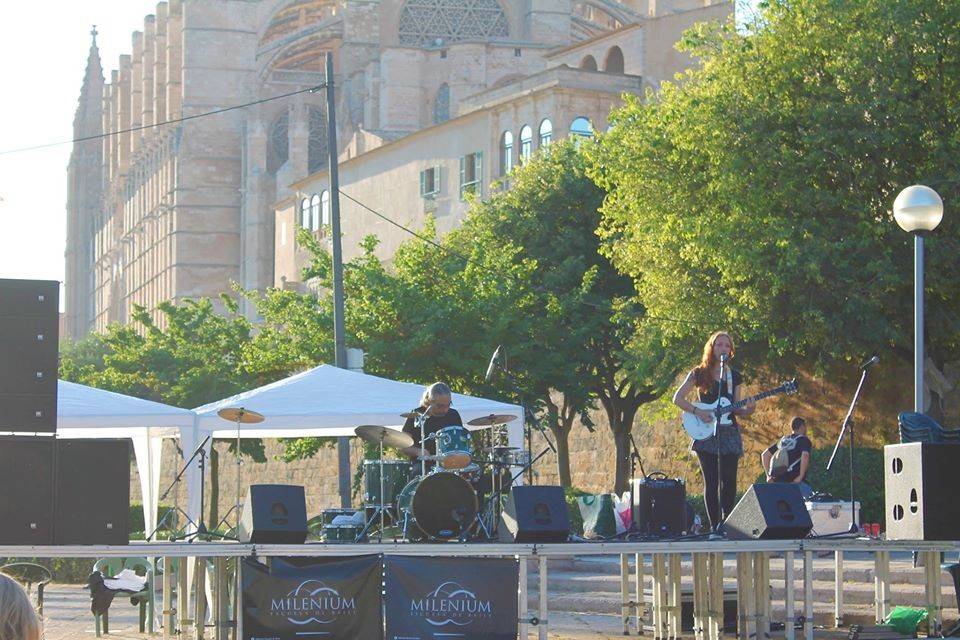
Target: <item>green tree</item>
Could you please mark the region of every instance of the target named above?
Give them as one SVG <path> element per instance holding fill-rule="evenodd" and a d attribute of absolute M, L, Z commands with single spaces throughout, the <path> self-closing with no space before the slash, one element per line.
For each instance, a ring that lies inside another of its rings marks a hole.
<path fill-rule="evenodd" d="M 669 336 L 701 339 L 708 328 L 730 327 L 770 364 L 801 360 L 822 367 L 876 350 L 892 350 L 911 357 L 911 239 L 894 224 L 890 211 L 895 195 L 908 184 L 925 183 L 939 190 L 948 207 L 944 222 L 928 242 L 927 295 L 929 337 L 934 355 L 955 351 L 960 341 L 960 293 L 957 289 L 960 220 L 948 208 L 960 195 L 960 3 L 937 0 L 771 0 L 744 33 L 730 26 L 699 26 L 686 34 L 682 46 L 701 62 L 677 83 L 665 83 L 659 93 L 630 98 L 612 118 L 613 127 L 594 154 L 594 175 L 610 192 L 603 206 L 603 250 L 620 270 L 634 278 L 640 303 L 654 316 L 673 319 L 663 325 Z"/>

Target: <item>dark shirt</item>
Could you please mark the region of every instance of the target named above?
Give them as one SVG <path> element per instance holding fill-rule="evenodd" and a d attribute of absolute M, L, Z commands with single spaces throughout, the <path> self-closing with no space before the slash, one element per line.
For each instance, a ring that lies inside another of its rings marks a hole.
<path fill-rule="evenodd" d="M 457 425 L 462 426 L 463 423 L 459 413 L 451 407 L 444 416 L 429 416 L 424 426 L 425 435 L 429 436 L 448 426 Z M 414 440 L 414 446 L 420 446 L 420 429 L 413 417 L 407 419 L 403 427 L 403 431 L 411 435 Z M 430 455 L 436 454 L 435 438 L 427 441 L 425 448 Z M 425 410 L 424 407 L 418 407 L 412 411 L 422 414 Z"/>
<path fill-rule="evenodd" d="M 719 426 L 718 432 L 720 441 L 718 446 L 717 437 L 711 436 L 702 440 L 694 441 L 692 451 L 717 455 L 719 450 L 719 455 L 742 455 L 743 451 L 742 440 L 735 413 L 730 415 L 732 419 L 732 424 Z M 743 376 L 736 369 L 731 369 L 733 382 L 732 389 L 728 389 L 726 372 L 724 374 L 721 387 L 721 395 L 732 402 L 736 390 L 743 382 Z M 698 388 L 698 401 L 702 403 L 715 404 L 717 400 L 717 382 L 713 381 L 707 393 Z"/>
<path fill-rule="evenodd" d="M 786 472 L 778 477 L 774 478 L 774 482 L 792 482 L 799 477 L 801 464 L 799 463 L 804 452 L 810 453 L 812 450 L 812 442 L 807 436 L 801 435 L 796 437 L 796 444 L 794 448 L 788 452 L 788 468 Z M 776 453 L 779 441 L 768 448 L 767 451 L 772 455 Z"/>

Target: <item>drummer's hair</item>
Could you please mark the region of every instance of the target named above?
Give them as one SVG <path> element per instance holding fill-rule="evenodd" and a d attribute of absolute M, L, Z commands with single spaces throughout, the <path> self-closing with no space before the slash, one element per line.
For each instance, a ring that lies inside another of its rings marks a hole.
<path fill-rule="evenodd" d="M 421 401 L 421 406 L 426 406 L 438 397 L 445 396 L 452 396 L 451 388 L 445 382 L 436 382 L 425 388 Z"/>

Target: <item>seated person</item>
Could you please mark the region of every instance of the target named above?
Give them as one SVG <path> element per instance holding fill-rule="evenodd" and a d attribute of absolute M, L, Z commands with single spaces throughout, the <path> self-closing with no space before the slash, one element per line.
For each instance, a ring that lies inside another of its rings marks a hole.
<path fill-rule="evenodd" d="M 806 479 L 810 462 L 810 454 L 812 450 L 812 443 L 806 434 L 807 428 L 805 419 L 801 417 L 794 417 L 791 421 L 791 434 L 781 439 L 772 445 L 761 454 L 762 465 L 765 473 L 767 482 L 778 482 L 799 484 L 805 498 L 812 494 L 812 490 Z"/>

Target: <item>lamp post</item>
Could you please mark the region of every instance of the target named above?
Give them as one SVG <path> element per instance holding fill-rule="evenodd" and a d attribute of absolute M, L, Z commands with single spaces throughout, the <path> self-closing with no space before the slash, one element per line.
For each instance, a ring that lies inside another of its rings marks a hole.
<path fill-rule="evenodd" d="M 923 392 L 924 342 L 924 235 L 935 229 L 943 218 L 943 202 L 935 190 L 922 185 L 913 185 L 900 192 L 894 202 L 893 209 L 896 222 L 904 230 L 914 235 L 914 252 L 915 256 L 914 277 L 914 412 L 924 413 Z"/>

